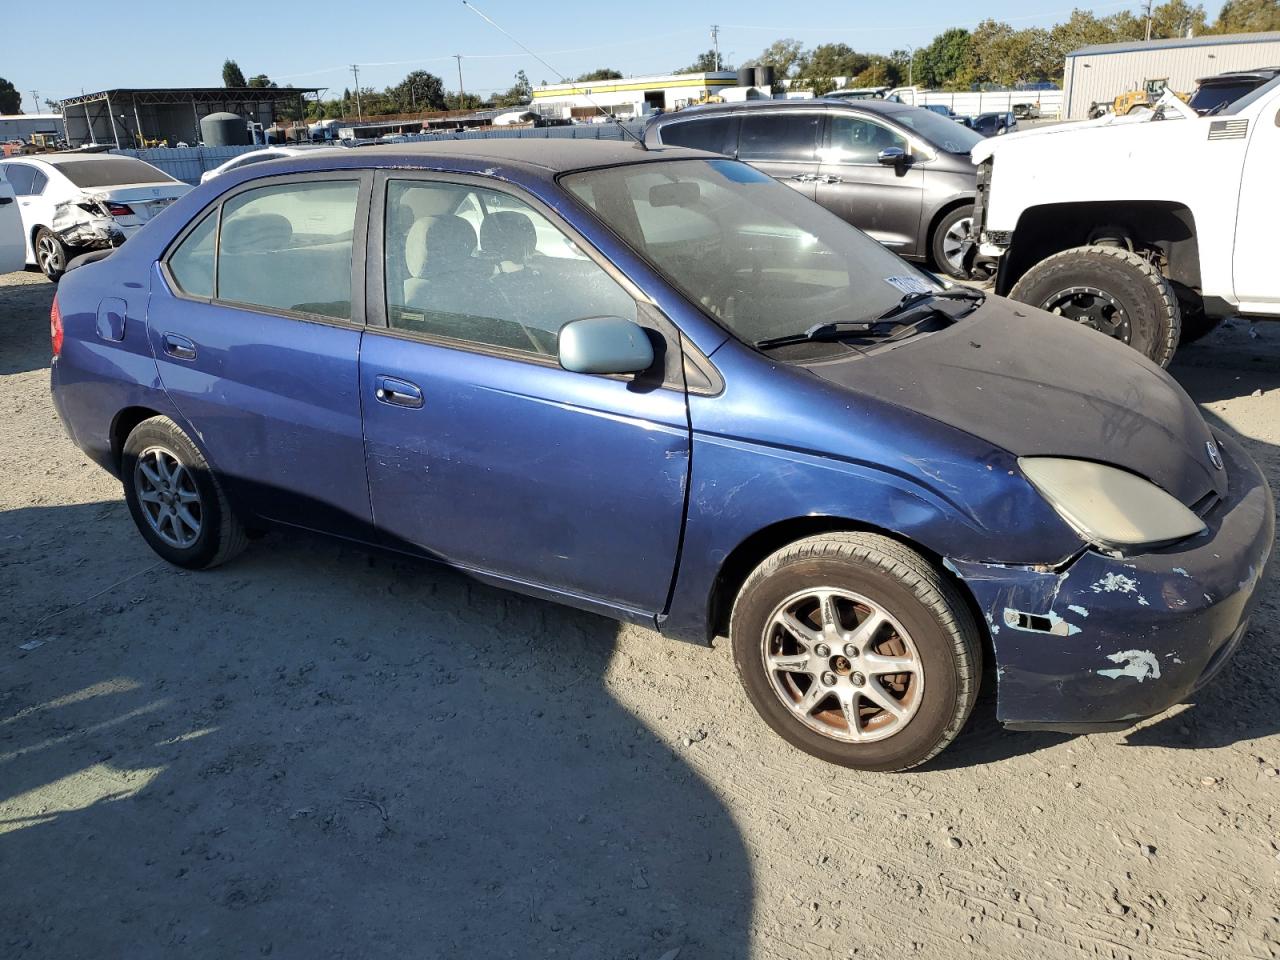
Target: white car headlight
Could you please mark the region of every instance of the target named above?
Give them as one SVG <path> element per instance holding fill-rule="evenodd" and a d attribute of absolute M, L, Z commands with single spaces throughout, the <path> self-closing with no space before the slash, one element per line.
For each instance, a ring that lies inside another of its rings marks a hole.
<path fill-rule="evenodd" d="M 1017 461 L 1025 476 L 1065 520 L 1087 540 L 1100 546 L 1122 551 L 1171 543 L 1202 532 L 1206 528 L 1200 518 L 1175 498 L 1147 480 L 1121 469 L 1089 461 L 1048 457 L 1025 457 Z"/>

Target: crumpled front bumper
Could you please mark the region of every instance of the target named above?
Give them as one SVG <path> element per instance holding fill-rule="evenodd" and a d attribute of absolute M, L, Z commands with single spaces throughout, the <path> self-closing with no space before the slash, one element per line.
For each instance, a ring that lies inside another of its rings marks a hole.
<path fill-rule="evenodd" d="M 991 631 L 998 676 L 997 717 L 1010 728 L 1084 732 L 1122 728 L 1176 704 L 1218 672 L 1243 639 L 1275 538 L 1275 509 L 1272 494 L 1259 469 L 1236 442 L 1218 436 L 1229 480 L 1228 495 L 1205 514 L 1207 532 L 1173 547 L 1118 560 L 1088 549 L 1063 569 L 1044 572 L 1029 568 L 951 560 L 949 565 L 972 591 Z"/>

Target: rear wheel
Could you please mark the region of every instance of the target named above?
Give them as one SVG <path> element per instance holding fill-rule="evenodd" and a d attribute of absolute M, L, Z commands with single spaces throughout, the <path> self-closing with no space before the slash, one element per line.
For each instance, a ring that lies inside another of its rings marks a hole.
<path fill-rule="evenodd" d="M 1093 328 L 1134 348 L 1161 366 L 1168 366 L 1178 345 L 1181 329 L 1179 302 L 1170 282 L 1144 257 L 1123 247 L 1095 245 L 1070 249 L 1050 256 L 1028 270 L 1011 290 L 1009 297 Z"/>
<path fill-rule="evenodd" d="M 966 243 L 974 241 L 973 230 L 973 204 L 967 204 L 948 212 L 937 225 L 931 239 L 931 254 L 934 263 L 939 270 L 956 279 L 965 279 L 967 275 L 962 259 Z"/>
<path fill-rule="evenodd" d="M 69 258 L 69 252 L 66 246 L 56 234 L 46 228 L 41 227 L 37 232 L 33 243 L 37 265 L 41 271 L 49 280 L 57 282 L 65 271 Z"/>
<path fill-rule="evenodd" d="M 804 751 L 829 762 L 857 769 L 884 771 L 905 769 L 927 761 L 956 737 L 972 709 L 981 671 L 981 646 L 976 625 L 958 592 L 925 558 L 896 541 L 874 534 L 842 533 L 805 538 L 772 554 L 747 578 L 734 604 L 730 629 L 735 665 L 752 705 L 775 732 Z"/>
<path fill-rule="evenodd" d="M 232 512 L 226 498 L 202 454 L 176 423 L 166 417 L 154 417 L 139 424 L 129 435 L 124 445 L 121 472 L 127 505 L 141 534 L 156 553 L 175 565 L 200 570 L 219 565 L 242 551 L 248 542 L 245 531 Z"/>

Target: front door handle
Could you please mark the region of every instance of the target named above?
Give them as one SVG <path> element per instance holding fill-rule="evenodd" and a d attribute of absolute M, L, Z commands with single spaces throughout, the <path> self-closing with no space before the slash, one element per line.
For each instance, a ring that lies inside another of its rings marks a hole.
<path fill-rule="evenodd" d="M 166 332 L 163 337 L 164 352 L 170 356 L 182 360 L 194 360 L 198 354 L 194 342 L 183 336 Z"/>
<path fill-rule="evenodd" d="M 378 401 L 389 404 L 414 408 L 420 408 L 425 404 L 421 389 L 416 385 L 407 381 L 379 374 L 375 379 L 375 396 Z"/>

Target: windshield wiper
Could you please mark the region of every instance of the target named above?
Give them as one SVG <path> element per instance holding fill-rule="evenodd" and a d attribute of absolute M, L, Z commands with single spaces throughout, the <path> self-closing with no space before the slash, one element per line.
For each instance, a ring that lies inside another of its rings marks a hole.
<path fill-rule="evenodd" d="M 905 336 L 909 328 L 912 332 L 924 319 L 941 314 L 955 321 L 985 301 L 985 294 L 969 288 L 955 288 L 946 290 L 908 293 L 892 308 L 873 321 L 834 321 L 815 324 L 802 332 L 761 339 L 753 344 L 758 349 L 767 349 L 800 343 L 834 341 L 855 335 L 870 336 L 891 335 L 895 339 Z M 938 300 L 963 303 L 963 308 L 943 308 Z"/>

